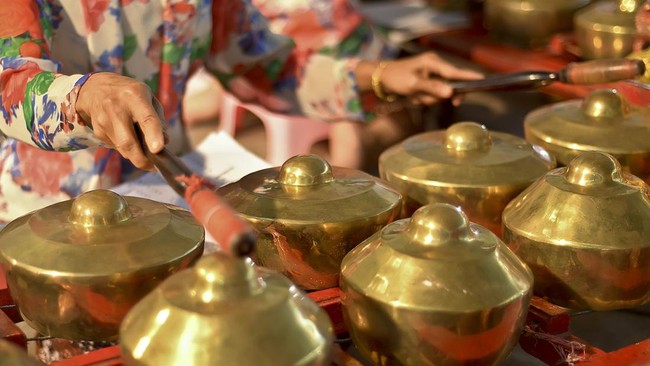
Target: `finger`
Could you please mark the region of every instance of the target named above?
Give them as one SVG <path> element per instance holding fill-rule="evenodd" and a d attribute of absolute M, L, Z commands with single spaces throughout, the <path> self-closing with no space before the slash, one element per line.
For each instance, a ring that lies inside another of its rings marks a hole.
<path fill-rule="evenodd" d="M 102 142 L 102 146 L 110 148 L 114 148 L 114 144 L 109 137 L 104 128 L 105 124 L 101 123 L 108 120 L 104 113 L 95 115 L 95 120 L 93 124 L 93 132 L 94 136 Z"/>
<path fill-rule="evenodd" d="M 152 104 L 153 107 L 156 113 L 162 121 L 165 117 L 164 112 L 164 108 L 162 104 L 156 97 L 152 96 L 151 100 Z M 164 124 L 163 127 L 165 127 Z"/>
<path fill-rule="evenodd" d="M 469 69 L 459 68 L 447 61 L 432 53 L 428 53 L 424 59 L 425 64 L 424 65 L 428 73 L 438 75 L 446 79 L 471 80 L 481 79 L 485 77 L 482 73 Z"/>
<path fill-rule="evenodd" d="M 151 170 L 153 166 L 144 153 L 139 142 L 135 136 L 135 131 L 132 123 L 120 123 L 120 125 L 116 127 L 114 132 L 115 136 L 115 148 L 122 156 L 131 161 L 133 165 L 140 169 Z"/>
<path fill-rule="evenodd" d="M 170 138 L 166 130 L 166 126 L 164 114 L 164 108 L 160 102 L 156 97 L 152 97 L 152 103 L 155 110 L 158 115 L 163 122 L 162 126 L 163 130 L 164 144 L 166 145 L 170 142 Z"/>
<path fill-rule="evenodd" d="M 414 96 L 409 97 L 409 102 L 413 105 L 421 105 L 423 104 L 420 99 L 419 96 L 416 95 Z"/>
<path fill-rule="evenodd" d="M 452 98 L 452 104 L 455 106 L 459 106 L 462 102 L 464 98 L 465 97 L 461 95 L 457 95 Z"/>
<path fill-rule="evenodd" d="M 111 126 L 112 130 L 109 134 L 116 150 L 125 158 L 131 161 L 136 168 L 151 170 L 152 164 L 146 156 L 136 135 L 132 118 L 130 116 L 128 111 L 112 109 L 107 111 L 108 116 L 112 122 Z"/>
<path fill-rule="evenodd" d="M 415 84 L 413 88 L 416 93 L 423 94 L 427 95 L 436 99 L 446 99 L 451 97 L 453 93 L 453 90 L 449 84 L 440 80 L 436 79 L 429 79 L 421 78 Z"/>
<path fill-rule="evenodd" d="M 412 103 L 418 105 L 431 105 L 440 101 L 440 99 L 432 96 L 430 95 L 420 93 L 412 97 L 411 100 Z"/>
<path fill-rule="evenodd" d="M 479 72 L 473 70 L 465 69 L 460 69 L 452 65 L 449 69 L 443 71 L 440 75 L 444 78 L 448 80 L 477 80 L 485 78 L 485 75 Z"/>
<path fill-rule="evenodd" d="M 132 103 L 129 104 L 130 108 L 130 114 L 133 121 L 139 124 L 143 134 L 145 142 L 150 151 L 154 153 L 158 153 L 163 149 L 165 142 L 163 131 L 163 117 L 157 112 L 152 98 L 148 95 L 137 94 Z M 133 126 L 129 129 L 134 131 Z"/>

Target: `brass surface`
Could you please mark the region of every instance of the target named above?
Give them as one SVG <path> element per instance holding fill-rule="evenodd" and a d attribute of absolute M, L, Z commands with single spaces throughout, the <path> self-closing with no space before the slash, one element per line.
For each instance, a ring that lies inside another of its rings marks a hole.
<path fill-rule="evenodd" d="M 327 314 L 285 277 L 271 270 L 254 266 L 251 260 L 228 257 L 220 252 L 202 258 L 194 267 L 178 273 L 168 279 L 148 295 L 131 310 L 123 322 L 120 332 L 120 346 L 125 365 L 226 365 L 249 366 L 329 366 L 334 336 L 331 323 Z"/>
<path fill-rule="evenodd" d="M 461 207 L 471 221 L 480 224 L 500 236 L 501 230 L 501 214 L 508 202 L 545 173 L 555 167 L 555 159 L 542 148 L 528 144 L 524 139 L 504 133 L 490 132 L 482 125 L 471 122 L 461 122 L 450 126 L 447 130 L 428 132 L 411 137 L 383 152 L 379 159 L 379 174 L 402 193 L 404 202 L 402 216 L 407 217 L 423 205 L 433 203 L 447 203 Z"/>
<path fill-rule="evenodd" d="M 409 219 L 402 219 L 390 224 L 347 254 L 342 263 L 341 282 L 343 314 L 354 343 L 364 355 L 379 365 L 458 365 L 462 364 L 495 365 L 506 358 L 519 338 L 532 293 L 532 272 L 492 232 L 469 221 L 459 208 L 446 204 L 432 204 L 421 208 Z"/>
<path fill-rule="evenodd" d="M 9 223 L 0 233 L 0 264 L 6 272 L 8 287 L 26 322 L 42 334 L 74 340 L 109 340 L 117 338 L 120 322 L 130 308 L 165 278 L 179 270 L 187 267 L 203 254 L 204 230 L 188 211 L 141 198 L 122 197 L 110 191 L 97 190 L 83 194 L 76 199 L 55 204 L 21 217 Z"/>
<path fill-rule="evenodd" d="M 576 12 L 589 4 L 590 0 L 484 0 L 484 10 L 485 26 L 493 38 L 522 47 L 534 48 L 546 46 L 551 36 L 559 32 L 568 31 L 573 28 L 573 17 Z"/>
<path fill-rule="evenodd" d="M 337 286 L 341 260 L 347 252 L 387 224 L 398 217 L 402 201 L 399 193 L 381 180 L 359 171 L 331 166 L 321 157 L 314 155 L 300 155 L 287 160 L 282 166 L 263 170 L 247 175 L 240 180 L 222 187 L 217 191 L 225 200 L 258 230 L 258 239 L 254 259 L 256 263 L 282 273 L 303 289 L 321 289 Z"/>
<path fill-rule="evenodd" d="M 535 276 L 535 290 L 537 294 L 561 306 L 580 309 L 610 310 L 637 306 L 650 301 L 650 187 L 636 177 L 624 172 L 613 156 L 604 153 L 586 152 L 571 161 L 568 167 L 559 168 L 548 173 L 511 202 L 504 212 L 504 240 L 512 250 L 530 266 Z"/>
<path fill-rule="evenodd" d="M 0 366 L 41 366 L 45 365 L 38 360 L 27 355 L 27 350 L 16 345 L 6 340 L 0 338 Z"/>
<path fill-rule="evenodd" d="M 581 57 L 586 60 L 595 59 L 620 58 L 627 56 L 633 49 L 633 45 L 636 33 L 635 22 L 636 12 L 645 0 L 602 0 L 597 1 L 576 13 L 574 17 L 574 33 L 576 42 L 582 52 Z"/>
<path fill-rule="evenodd" d="M 557 158 L 558 164 L 565 166 L 582 152 L 589 151 L 598 151 L 613 154 L 626 170 L 650 183 L 650 108 L 632 106 L 622 95 L 614 90 L 604 89 L 594 91 L 582 100 L 577 99 L 558 103 L 542 107 L 528 114 L 524 121 L 525 138 L 531 143 L 540 145 Z"/>

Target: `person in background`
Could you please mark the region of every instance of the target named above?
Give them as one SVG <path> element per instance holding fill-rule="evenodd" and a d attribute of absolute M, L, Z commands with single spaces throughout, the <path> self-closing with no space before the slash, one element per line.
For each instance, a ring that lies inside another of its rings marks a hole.
<path fill-rule="evenodd" d="M 305 70 L 312 54 L 322 54 L 337 58 L 354 57 L 369 61 L 391 60 L 397 57 L 399 50 L 395 45 L 389 44 L 379 30 L 365 21 L 359 11 L 352 6 L 350 0 L 297 0 L 293 1 L 277 0 L 253 0 L 253 5 L 268 19 L 270 31 L 290 37 L 295 44 L 296 61 L 298 69 Z M 379 154 L 388 147 L 421 130 L 421 115 L 420 106 L 401 103 L 388 103 L 384 101 L 370 100 L 364 107 L 364 120 L 339 120 L 331 124 L 328 141 L 329 151 L 329 162 L 333 165 L 375 172 Z M 185 101 L 184 112 L 190 121 L 213 118 L 217 118 L 219 108 L 218 104 L 201 102 L 207 100 L 218 100 L 222 92 L 218 82 L 206 72 L 200 72 L 191 81 L 192 90 Z M 272 95 L 258 97 L 259 103 L 272 110 L 276 109 Z M 248 93 L 242 93 L 245 99 Z"/>
<path fill-rule="evenodd" d="M 443 79 L 469 79 L 481 77 L 474 72 L 457 68 L 430 53 L 396 61 L 388 65 L 351 58 L 338 58 L 319 53 L 304 56 L 289 38 L 270 32 L 267 21 L 249 0 L 84 0 L 16 0 L 0 3 L 0 78 L 2 120 L 0 130 L 6 137 L 0 148 L 0 221 L 8 221 L 35 209 L 76 196 L 88 190 L 113 186 L 129 178 L 137 168 L 149 170 L 153 167 L 145 156 L 134 131 L 134 123 L 138 123 L 144 134 L 144 141 L 153 152 L 160 151 L 165 144 L 175 153 L 180 153 L 187 147 L 180 116 L 180 103 L 188 77 L 202 65 L 221 80 L 222 84 L 236 94 L 246 94 L 250 97 L 274 95 L 275 109 L 327 120 L 365 120 L 360 100 L 361 95 L 372 90 L 372 75 L 382 83 L 374 89 L 386 95 L 401 95 L 426 105 L 451 96 L 452 90 Z"/>
<path fill-rule="evenodd" d="M 389 44 L 379 30 L 365 21 L 359 11 L 352 6 L 350 0 L 298 0 L 294 1 L 274 0 L 253 0 L 253 3 L 268 20 L 272 31 L 290 37 L 296 44 L 299 67 L 305 68 L 312 54 L 325 54 L 336 58 L 355 57 L 370 61 L 392 60 L 397 57 L 399 50 L 395 45 Z M 420 131 L 421 123 L 414 108 L 408 109 L 404 103 L 389 103 L 375 100 L 372 106 L 366 106 L 365 120 L 341 120 L 331 124 L 328 141 L 329 151 L 329 160 L 332 165 L 375 172 L 379 154 L 388 147 L 402 140 L 406 137 Z M 379 112 L 377 106 L 386 110 Z"/>

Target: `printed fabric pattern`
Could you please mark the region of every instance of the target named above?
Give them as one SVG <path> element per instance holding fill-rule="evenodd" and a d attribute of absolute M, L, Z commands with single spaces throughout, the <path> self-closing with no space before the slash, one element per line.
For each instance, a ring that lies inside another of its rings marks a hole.
<path fill-rule="evenodd" d="M 7 222 L 36 209 L 74 197 L 88 190 L 111 187 L 139 173 L 128 161 L 94 137 L 92 127 L 78 115 L 75 105 L 78 93 L 87 79 L 97 72 L 114 72 L 129 76 L 146 83 L 162 103 L 172 150 L 180 154 L 183 129 L 180 117 L 181 98 L 188 76 L 203 64 L 220 79 L 226 88 L 231 88 L 238 81 L 245 80 L 261 91 L 282 97 L 294 112 L 325 120 L 365 120 L 353 72 L 360 54 L 372 44 L 371 32 L 356 13 L 341 0 L 329 1 L 315 0 L 309 19 L 316 19 L 316 35 L 322 42 L 311 44 L 298 34 L 306 19 L 301 19 L 287 31 L 276 29 L 278 34 L 271 32 L 269 23 L 250 0 L 13 0 L 0 2 L 0 101 L 2 143 L 0 147 L 0 222 Z M 291 11 L 275 11 L 272 23 L 295 16 Z M 328 15 L 336 20 L 329 24 Z"/>

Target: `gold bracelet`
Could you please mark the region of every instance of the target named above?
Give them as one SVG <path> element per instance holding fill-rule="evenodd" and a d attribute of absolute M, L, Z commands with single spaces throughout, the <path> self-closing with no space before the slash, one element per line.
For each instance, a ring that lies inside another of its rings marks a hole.
<path fill-rule="evenodd" d="M 392 102 L 398 98 L 396 96 L 391 94 L 387 95 L 384 92 L 381 83 L 381 75 L 383 71 L 390 63 L 390 62 L 381 61 L 375 69 L 372 74 L 371 79 L 371 85 L 374 93 L 377 98 L 383 101 Z"/>

